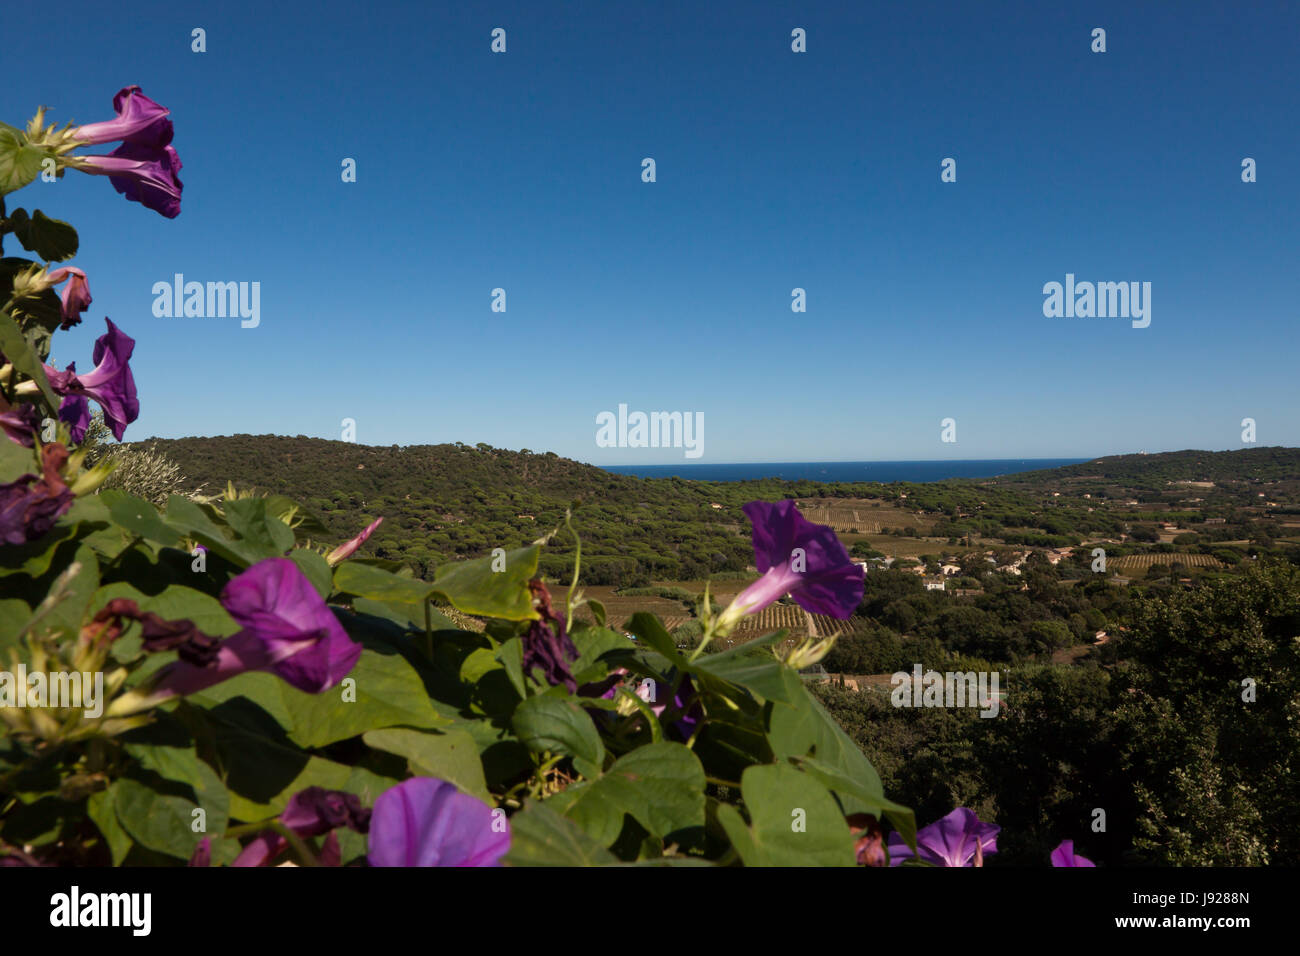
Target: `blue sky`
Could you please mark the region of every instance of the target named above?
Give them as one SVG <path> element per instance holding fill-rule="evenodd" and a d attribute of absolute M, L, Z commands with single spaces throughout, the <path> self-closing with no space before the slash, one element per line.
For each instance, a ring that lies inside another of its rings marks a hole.
<path fill-rule="evenodd" d="M 59 122 L 110 119 L 112 94 L 132 82 L 172 110 L 185 187 L 182 215 L 171 222 L 118 196 L 104 179 L 73 172 L 8 198 L 77 225 L 95 302 L 81 328 L 57 336 L 53 361 L 86 367 L 105 314 L 138 340 L 133 366 L 143 410 L 126 437 L 277 433 L 337 438 L 350 417 L 363 444 L 469 442 L 548 451 L 599 464 L 682 463 L 682 449 L 596 447 L 596 415 L 618 409 L 704 413 L 704 462 L 1088 456 L 1134 451 L 1241 447 L 1241 419 L 1254 417 L 1260 445 L 1300 445 L 1296 376 L 1300 287 L 1300 83 L 1295 82 L 1300 11 L 1296 4 L 628 3 L 307 4 L 137 2 L 129 13 L 81 1 L 8 10 L 0 119 L 20 127 L 42 102 Z M 1151 327 L 1135 330 L 1125 318 L 1044 318 L 1042 286 L 1069 273 L 1081 280 L 1151 282 Z M 188 280 L 261 282 L 261 325 L 244 330 L 236 318 L 155 318 L 151 286 L 179 272 Z M 1258 161 L 1258 182 L 1241 182 L 1242 157 Z M 492 28 L 506 29 L 507 53 L 489 51 Z M 1092 28 L 1106 29 L 1107 53 L 1090 52 Z M 956 419 L 957 443 L 941 443 L 941 419 Z M 807 313 L 791 313 L 792 288 L 806 289 Z M 957 160 L 957 182 L 939 181 L 944 157 Z M 657 183 L 641 182 L 642 158 L 656 159 Z M 340 181 L 343 158 L 357 160 L 357 183 Z M 794 27 L 807 30 L 807 53 L 790 51 Z M 192 28 L 206 30 L 207 53 L 191 52 Z M 506 289 L 507 312 L 491 312 L 491 290 Z"/>

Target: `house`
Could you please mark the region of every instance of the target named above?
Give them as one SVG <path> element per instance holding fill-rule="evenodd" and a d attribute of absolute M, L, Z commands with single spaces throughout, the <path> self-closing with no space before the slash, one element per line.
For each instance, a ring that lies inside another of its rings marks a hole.
<path fill-rule="evenodd" d="M 945 590 L 946 582 L 942 576 L 938 576 L 930 577 L 928 576 L 924 578 L 924 583 L 926 591 L 937 590 Z"/>
<path fill-rule="evenodd" d="M 710 507 L 714 509 L 722 509 L 722 504 L 718 503 L 710 503 Z"/>
<path fill-rule="evenodd" d="M 959 574 L 962 570 L 959 564 L 943 564 L 941 567 L 941 571 L 944 576 L 951 576 Z"/>

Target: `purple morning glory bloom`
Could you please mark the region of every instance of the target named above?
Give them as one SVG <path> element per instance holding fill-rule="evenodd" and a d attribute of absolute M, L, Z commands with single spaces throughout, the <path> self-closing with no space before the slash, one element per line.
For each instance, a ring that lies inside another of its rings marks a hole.
<path fill-rule="evenodd" d="M 84 271 L 75 267 L 62 267 L 49 274 L 48 279 L 51 287 L 67 281 L 61 296 L 61 330 L 67 330 L 81 322 L 81 313 L 87 310 L 92 301 Z"/>
<path fill-rule="evenodd" d="M 279 818 L 280 822 L 300 837 L 307 838 L 328 834 L 332 837 L 335 829 L 345 827 L 365 834 L 370 826 L 371 811 L 363 806 L 355 795 L 342 791 L 333 791 L 314 785 L 294 795 Z M 259 835 L 245 847 L 230 866 L 251 867 L 266 865 L 288 847 L 288 840 L 272 830 Z M 339 865 L 337 837 L 328 841 L 321 855 L 322 862 Z"/>
<path fill-rule="evenodd" d="M 106 318 L 108 332 L 97 339 L 93 351 L 94 370 L 85 375 L 78 375 L 72 362 L 62 373 L 47 365 L 45 371 L 52 389 L 65 397 L 59 409 L 59 418 L 70 425 L 72 441 L 80 442 L 88 429 L 90 416 L 87 399 L 94 399 L 103 409 L 105 422 L 117 440 L 121 440 L 127 426 L 139 416 L 139 403 L 134 380 L 129 364 L 135 341 Z"/>
<path fill-rule="evenodd" d="M 1075 854 L 1073 840 L 1064 840 L 1051 854 L 1051 862 L 1053 867 L 1095 867 L 1094 863 L 1086 858 Z"/>
<path fill-rule="evenodd" d="M 21 544 L 38 539 L 51 529 L 59 517 L 71 507 L 75 498 L 59 473 L 68 459 L 68 452 L 62 444 L 55 443 L 42 447 L 42 475 L 26 474 L 12 482 L 0 485 L 0 543 Z"/>
<path fill-rule="evenodd" d="M 577 691 L 577 683 L 568 665 L 579 657 L 578 651 L 567 633 L 564 614 L 552 610 L 550 595 L 545 586 L 540 580 L 534 579 L 528 583 L 533 596 L 533 605 L 542 617 L 533 621 L 522 639 L 523 651 L 523 669 L 525 674 L 532 674 L 534 667 L 542 669 L 546 680 L 553 686 L 565 685 L 571 693 Z"/>
<path fill-rule="evenodd" d="M 176 151 L 170 144 L 161 148 L 129 142 L 125 142 L 106 156 L 87 156 L 71 159 L 71 165 L 87 173 L 109 176 L 113 187 L 129 200 L 138 202 L 168 218 L 175 218 L 180 212 L 183 184 L 178 175 L 183 166 Z"/>
<path fill-rule="evenodd" d="M 363 647 L 351 640 L 323 599 L 293 561 L 285 558 L 270 558 L 257 563 L 228 582 L 221 596 L 222 605 L 244 629 L 220 643 L 213 661 L 205 666 L 182 659 L 168 666 L 159 675 L 147 697 L 149 706 L 169 697 L 194 693 L 250 670 L 268 670 L 300 690 L 316 694 L 338 684 L 354 668 Z"/>
<path fill-rule="evenodd" d="M 73 138 L 86 145 L 96 145 L 117 141 L 121 141 L 160 150 L 172 141 L 173 129 L 169 110 L 143 94 L 139 86 L 134 85 L 123 88 L 114 96 L 113 105 L 118 115 L 114 120 L 82 125 L 71 133 Z"/>
<path fill-rule="evenodd" d="M 960 806 L 942 819 L 920 830 L 917 834 L 917 858 L 936 866 L 953 867 L 982 866 L 983 856 L 997 851 L 996 838 L 1001 829 L 998 825 L 980 822 L 975 812 Z M 896 832 L 890 832 L 888 840 L 891 866 L 896 866 L 915 855 Z"/>
<path fill-rule="evenodd" d="M 854 564 L 832 529 L 809 522 L 801 515 L 792 500 L 773 503 L 756 501 L 746 504 L 742 509 L 752 522 L 752 539 L 756 566 L 763 576 L 740 593 L 722 615 L 723 628 L 733 627 L 742 616 L 760 611 L 788 593 L 808 612 L 846 619 L 852 615 L 862 600 L 864 585 L 863 570 Z"/>
<path fill-rule="evenodd" d="M 414 777 L 384 792 L 376 801 L 370 825 L 368 860 L 372 866 L 403 867 L 460 866 L 495 866 L 510 848 L 510 831 L 503 813 L 460 791 L 451 783 L 432 777 Z"/>

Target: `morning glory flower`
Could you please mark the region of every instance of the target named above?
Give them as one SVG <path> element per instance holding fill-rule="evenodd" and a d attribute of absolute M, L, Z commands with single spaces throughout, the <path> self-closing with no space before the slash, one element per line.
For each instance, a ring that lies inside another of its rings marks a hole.
<path fill-rule="evenodd" d="M 129 364 L 135 341 L 106 318 L 108 332 L 97 339 L 93 351 L 94 370 L 84 375 L 78 375 L 72 362 L 62 373 L 47 365 L 45 371 L 52 389 L 65 397 L 59 409 L 59 418 L 70 425 L 72 441 L 80 443 L 90 424 L 90 413 L 87 399 L 94 399 L 103 409 L 105 423 L 117 440 L 121 441 L 127 425 L 138 418 L 139 406 L 135 383 Z"/>
<path fill-rule="evenodd" d="M 376 801 L 370 823 L 368 860 L 372 866 L 397 867 L 470 866 L 496 866 L 510 848 L 510 831 L 503 813 L 460 791 L 451 783 L 433 777 L 414 777 L 384 792 Z"/>
<path fill-rule="evenodd" d="M 0 484 L 0 543 L 18 545 L 39 539 L 51 529 L 59 517 L 71 507 L 75 498 L 60 473 L 69 455 L 63 444 L 53 443 L 42 447 L 42 475 L 26 474 L 9 483 Z"/>
<path fill-rule="evenodd" d="M 183 184 L 178 175 L 183 166 L 176 151 L 170 144 L 160 148 L 149 145 L 125 142 L 105 156 L 69 156 L 66 161 L 68 165 L 91 174 L 108 176 L 115 189 L 129 200 L 138 202 L 168 218 L 175 218 L 180 212 Z"/>
<path fill-rule="evenodd" d="M 47 281 L 51 287 L 66 281 L 61 297 L 61 330 L 67 330 L 81 322 L 81 313 L 87 310 L 92 301 L 84 271 L 75 267 L 62 267 L 48 274 Z"/>
<path fill-rule="evenodd" d="M 1094 863 L 1086 858 L 1075 854 L 1073 840 L 1064 840 L 1051 854 L 1051 862 L 1053 867 L 1095 867 Z"/>
<path fill-rule="evenodd" d="M 953 867 L 982 866 L 984 854 L 997 852 L 996 838 L 1001 828 L 994 824 L 981 822 L 972 810 L 960 806 L 942 819 L 920 830 L 917 834 L 917 859 L 936 866 Z M 890 832 L 889 839 L 890 864 L 896 866 L 915 855 L 896 832 Z"/>
<path fill-rule="evenodd" d="M 850 618 L 862 600 L 864 585 L 862 569 L 851 561 L 847 552 L 831 528 L 809 522 L 801 514 L 792 500 L 773 503 L 756 501 L 746 504 L 742 509 L 751 521 L 755 563 L 762 577 L 738 594 L 719 619 L 719 630 L 725 634 L 746 615 L 762 610 L 788 593 L 806 611 L 842 619 Z"/>
<path fill-rule="evenodd" d="M 164 668 L 145 687 L 126 694 L 109 708 L 113 716 L 145 710 L 168 698 L 195 693 L 252 669 L 271 672 L 303 692 L 318 693 L 338 684 L 349 673 L 361 655 L 362 645 L 352 641 L 324 600 L 294 562 L 286 558 L 269 558 L 257 563 L 228 582 L 221 596 L 221 604 L 243 629 L 220 643 L 206 665 L 182 658 Z"/>
<path fill-rule="evenodd" d="M 159 150 L 171 143 L 173 132 L 170 111 L 143 94 L 139 86 L 134 85 L 123 88 L 114 96 L 113 105 L 118 115 L 116 119 L 83 125 L 71 131 L 69 136 L 80 144 L 95 145 L 118 141 L 149 147 Z"/>

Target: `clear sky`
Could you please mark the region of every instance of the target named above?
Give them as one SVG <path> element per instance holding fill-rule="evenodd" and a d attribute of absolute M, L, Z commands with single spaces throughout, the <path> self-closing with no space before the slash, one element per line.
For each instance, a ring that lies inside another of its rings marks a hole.
<path fill-rule="evenodd" d="M 596 415 L 619 409 L 703 413 L 703 462 L 1091 456 L 1141 450 L 1241 448 L 1241 419 L 1254 417 L 1260 445 L 1300 445 L 1297 314 L 1300 301 L 1300 5 L 1293 3 L 674 3 L 588 2 L 398 3 L 135 2 L 127 8 L 74 1 L 6 8 L 0 119 L 20 127 L 42 102 L 60 122 L 109 120 L 113 93 L 132 82 L 172 110 L 185 187 L 181 216 L 171 222 L 117 195 L 106 180 L 70 171 L 58 184 L 35 183 L 9 199 L 77 225 L 94 302 L 81 328 L 57 335 L 53 361 L 85 368 L 106 314 L 138 341 L 133 362 L 143 412 L 126 437 L 278 433 L 338 438 L 348 417 L 363 444 L 468 442 L 549 451 L 602 465 L 684 461 L 682 449 L 596 447 Z M 260 282 L 260 326 L 245 330 L 237 318 L 155 318 L 153 285 L 178 273 L 190 281 Z M 1151 326 L 1136 330 L 1126 318 L 1045 318 L 1043 285 L 1079 281 L 1151 282 Z M 1242 183 L 1242 158 L 1256 159 L 1258 182 Z M 807 313 L 791 312 L 793 288 L 806 289 Z M 807 53 L 792 52 L 792 29 L 806 29 Z M 506 53 L 490 51 L 494 27 L 506 29 Z M 956 159 L 956 183 L 940 182 L 944 158 Z M 1106 29 L 1106 53 L 1091 52 L 1093 28 Z M 207 53 L 191 52 L 194 27 L 205 29 Z M 943 418 L 956 420 L 956 443 L 941 442 Z M 492 312 L 492 289 L 506 289 L 506 312 Z M 357 182 L 342 182 L 341 163 L 356 159 Z M 657 182 L 642 182 L 643 158 L 655 159 Z"/>

